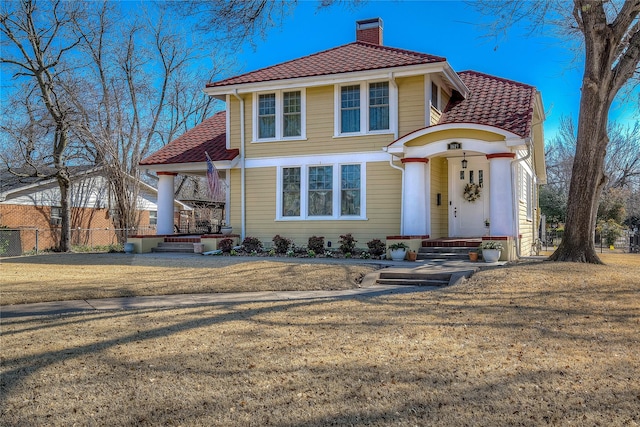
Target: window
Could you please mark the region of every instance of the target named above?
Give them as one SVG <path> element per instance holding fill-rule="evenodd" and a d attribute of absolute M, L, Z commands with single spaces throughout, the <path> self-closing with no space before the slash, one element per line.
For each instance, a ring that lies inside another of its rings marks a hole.
<path fill-rule="evenodd" d="M 388 81 L 356 84 L 341 86 L 336 86 L 335 93 L 335 136 L 341 135 L 350 136 L 355 134 L 382 133 L 388 133 L 395 129 L 397 120 L 393 112 L 397 110 L 395 101 L 396 93 Z"/>
<path fill-rule="evenodd" d="M 431 106 L 437 109 L 440 110 L 439 95 L 439 89 L 438 85 L 432 82 L 431 85 Z"/>
<path fill-rule="evenodd" d="M 519 172 L 519 196 L 520 202 L 525 205 L 526 219 L 531 221 L 533 218 L 533 180 L 532 175 L 526 168 L 521 166 Z"/>
<path fill-rule="evenodd" d="M 388 82 L 382 82 L 378 83 L 373 83 L 369 85 L 369 130 L 373 131 L 389 129 L 389 86 Z"/>
<path fill-rule="evenodd" d="M 360 194 L 361 180 L 360 165 L 341 165 L 341 215 L 360 215 Z"/>
<path fill-rule="evenodd" d="M 276 128 L 276 99 L 275 94 L 264 94 L 259 96 L 258 126 L 258 135 L 260 139 L 269 138 L 275 138 L 276 134 L 275 132 Z"/>
<path fill-rule="evenodd" d="M 287 139 L 304 139 L 304 92 L 299 90 L 297 91 L 278 91 L 271 93 L 258 94 L 254 99 L 254 120 L 253 137 L 254 141 L 269 141 Z"/>
<path fill-rule="evenodd" d="M 301 183 L 301 168 L 297 167 L 293 168 L 282 168 L 282 217 L 300 217 L 300 201 L 301 193 L 300 195 Z"/>
<path fill-rule="evenodd" d="M 149 225 L 157 225 L 157 211 L 149 211 Z"/>
<path fill-rule="evenodd" d="M 290 137 L 301 136 L 301 94 L 298 90 L 294 92 L 283 92 L 283 123 L 284 129 L 283 133 L 284 137 Z"/>
<path fill-rule="evenodd" d="M 333 200 L 333 166 L 320 166 L 318 167 L 309 167 L 309 174 L 308 197 L 308 216 L 331 216 L 333 213 L 332 199 Z"/>
<path fill-rule="evenodd" d="M 276 220 L 293 220 L 334 219 L 355 220 L 366 219 L 364 206 L 365 190 L 362 185 L 365 179 L 364 168 L 361 164 L 338 164 L 287 167 L 278 168 Z"/>
<path fill-rule="evenodd" d="M 341 133 L 351 133 L 360 131 L 360 85 L 354 85 L 352 86 L 345 86 L 341 88 Z"/>

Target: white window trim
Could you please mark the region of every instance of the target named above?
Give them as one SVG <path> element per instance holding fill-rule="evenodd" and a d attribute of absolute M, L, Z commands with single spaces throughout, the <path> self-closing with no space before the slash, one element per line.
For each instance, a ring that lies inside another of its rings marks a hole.
<path fill-rule="evenodd" d="M 528 221 L 533 221 L 533 193 L 534 189 L 533 174 L 529 167 L 524 165 L 520 165 L 518 180 L 519 178 L 518 193 L 518 197 L 520 202 L 525 205 L 526 219 Z"/>
<path fill-rule="evenodd" d="M 357 162 L 318 163 L 314 162 L 278 166 L 276 177 L 276 221 L 319 221 L 327 220 L 334 221 L 367 220 L 366 213 L 366 163 Z M 333 166 L 332 199 L 332 215 L 322 216 L 312 216 L 308 215 L 308 183 L 309 169 L 312 167 L 320 167 L 323 166 Z M 360 196 L 360 215 L 341 215 L 341 174 L 343 165 L 360 165 L 360 177 L 361 181 Z M 301 190 L 300 201 L 300 216 L 282 216 L 282 170 L 285 168 L 295 168 L 297 167 L 301 169 L 301 173 L 300 186 Z"/>
<path fill-rule="evenodd" d="M 353 82 L 338 84 L 334 85 L 334 138 L 368 135 L 374 135 L 395 134 L 397 127 L 397 117 L 398 105 L 397 88 L 391 81 L 383 79 L 381 80 L 369 80 L 361 82 Z M 369 85 L 372 83 L 379 83 L 382 82 L 389 82 L 389 129 L 369 131 Z M 360 86 L 360 132 L 349 132 L 345 133 L 341 132 L 341 88 L 345 86 Z"/>
<path fill-rule="evenodd" d="M 267 91 L 257 92 L 253 94 L 252 105 L 252 143 L 274 142 L 281 141 L 295 141 L 306 140 L 306 90 L 303 88 L 296 88 L 294 89 L 288 89 Z M 301 95 L 301 136 L 284 137 L 283 112 L 283 92 L 295 92 L 299 91 Z M 266 94 L 275 94 L 276 100 L 276 109 L 275 118 L 276 136 L 272 138 L 259 138 L 258 120 L 259 108 L 259 96 Z"/>

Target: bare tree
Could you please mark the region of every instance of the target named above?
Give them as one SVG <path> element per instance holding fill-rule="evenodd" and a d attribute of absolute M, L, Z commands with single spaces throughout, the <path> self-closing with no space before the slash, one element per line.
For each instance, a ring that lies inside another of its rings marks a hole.
<path fill-rule="evenodd" d="M 201 46 L 189 43 L 180 25 L 169 21 L 164 8 L 142 11 L 127 18 L 117 4 L 107 1 L 86 6 L 92 26 L 78 21 L 74 29 L 81 41 L 79 48 L 89 59 L 86 72 L 79 76 L 88 96 L 78 93 L 73 98 L 75 106 L 81 113 L 75 127 L 78 137 L 90 142 L 96 159 L 108 173 L 115 215 L 113 220 L 117 228 L 125 230 L 137 227 L 140 219 L 137 207 L 139 180 L 138 164 L 151 150 L 174 138 L 176 134 L 187 129 L 189 125 L 206 117 L 214 107 L 212 100 L 204 95 L 201 90 L 210 74 L 218 71 L 215 67 L 204 72 L 192 69 L 204 56 Z M 122 233 L 120 239 L 126 239 L 126 233 Z"/>
<path fill-rule="evenodd" d="M 497 35 L 505 30 L 516 21 L 528 21 L 535 30 L 546 24 L 554 24 L 565 39 L 577 35 L 583 49 L 584 67 L 577 132 L 576 150 L 569 191 L 564 239 L 550 259 L 557 261 L 570 261 L 594 263 L 602 263 L 595 252 L 594 239 L 598 201 L 607 181 L 605 173 L 605 158 L 609 142 L 607 130 L 609 112 L 613 101 L 626 83 L 639 76 L 640 46 L 640 0 L 615 1 L 595 0 L 575 0 L 571 3 L 558 0 L 542 0 L 528 1 L 521 0 L 505 2 L 485 2 L 475 3 L 480 11 L 494 17 L 492 29 Z"/>
<path fill-rule="evenodd" d="M 41 3 L 31 0 L 23 0 L 19 2 L 3 2 L 0 14 L 0 31 L 3 49 L 0 64 L 11 69 L 15 81 L 27 80 L 36 88 L 39 100 L 45 108 L 53 127 L 51 148 L 52 162 L 56 171 L 55 175 L 60 189 L 62 213 L 62 231 L 58 249 L 62 251 L 70 251 L 70 201 L 69 192 L 71 181 L 67 167 L 67 149 L 70 143 L 70 131 L 73 113 L 62 83 L 70 75 L 67 60 L 70 53 L 80 41 L 69 32 L 71 22 L 79 17 L 80 11 L 77 3 L 58 1 Z M 33 173 L 37 176 L 37 170 Z"/>

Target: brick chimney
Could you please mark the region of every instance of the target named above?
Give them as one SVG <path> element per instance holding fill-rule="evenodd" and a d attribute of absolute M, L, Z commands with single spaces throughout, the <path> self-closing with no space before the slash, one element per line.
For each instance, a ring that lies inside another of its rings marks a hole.
<path fill-rule="evenodd" d="M 378 45 L 382 45 L 383 41 L 383 23 L 382 19 L 378 18 L 363 20 L 356 22 L 356 41 L 360 41 L 374 44 Z"/>

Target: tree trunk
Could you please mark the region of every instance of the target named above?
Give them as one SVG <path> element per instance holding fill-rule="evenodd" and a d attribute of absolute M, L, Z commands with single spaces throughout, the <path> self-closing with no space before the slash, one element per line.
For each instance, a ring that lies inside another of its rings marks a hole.
<path fill-rule="evenodd" d="M 66 169 L 58 170 L 56 177 L 59 185 L 61 199 L 62 221 L 60 241 L 59 240 L 58 250 L 62 252 L 69 252 L 71 249 L 71 218 L 70 211 L 71 207 L 70 198 L 70 184 L 71 186 L 70 178 Z"/>

